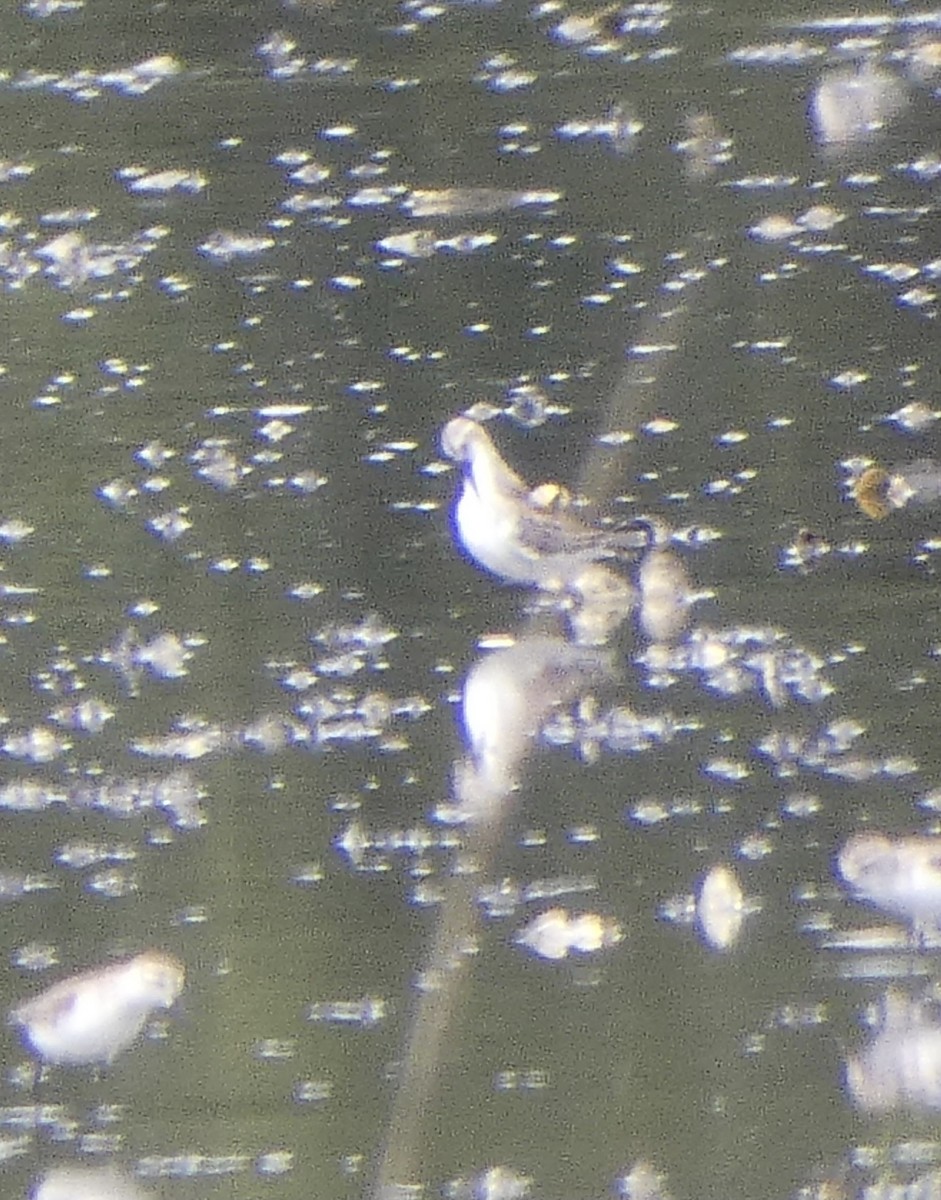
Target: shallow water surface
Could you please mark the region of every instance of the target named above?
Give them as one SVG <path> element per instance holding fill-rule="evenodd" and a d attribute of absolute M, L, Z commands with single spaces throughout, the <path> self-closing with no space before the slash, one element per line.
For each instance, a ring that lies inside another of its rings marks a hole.
<path fill-rule="evenodd" d="M 8 1010 L 62 977 L 152 948 L 186 968 L 184 995 L 107 1068 L 31 1067 L 12 1027 L 3 1037 L 3 1195 L 127 1197 L 445 1195 L 454 1197 L 783 1196 L 933 1182 L 941 1157 L 934 1130 L 937 997 L 932 936 L 845 894 L 834 858 L 852 833 L 936 834 L 938 801 L 937 431 L 937 14 L 739 7 L 718 14 L 667 2 L 588 10 L 521 3 L 372 5 L 355 1 L 169 4 L 35 1 L 4 13 L 1 279 L 6 327 L 0 374 L 6 453 L 0 497 L 2 1005 Z M 454 548 L 447 514 L 458 476 L 437 443 L 446 420 L 469 409 L 528 484 L 555 480 L 592 501 L 598 519 L 654 518 L 697 598 L 675 623 L 627 618 L 590 665 L 548 641 L 528 644 L 525 686 L 501 635 L 569 628 L 479 570 Z M 854 485 L 874 464 L 917 482 L 916 503 L 853 502 Z M 479 660 L 494 661 L 479 711 L 493 714 L 484 751 L 460 722 L 462 687 Z M 488 819 L 461 825 L 461 789 L 489 754 Z"/>

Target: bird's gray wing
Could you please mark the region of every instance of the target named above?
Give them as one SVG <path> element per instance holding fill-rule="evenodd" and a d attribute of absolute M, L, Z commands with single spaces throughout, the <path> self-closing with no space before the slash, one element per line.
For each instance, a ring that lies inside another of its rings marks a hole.
<path fill-rule="evenodd" d="M 593 528 L 563 514 L 527 509 L 521 515 L 519 527 L 519 541 L 528 551 L 538 555 L 571 555 L 582 558 L 609 558 L 624 554 L 635 553 L 647 543 L 645 535 L 637 531 L 611 531 Z"/>

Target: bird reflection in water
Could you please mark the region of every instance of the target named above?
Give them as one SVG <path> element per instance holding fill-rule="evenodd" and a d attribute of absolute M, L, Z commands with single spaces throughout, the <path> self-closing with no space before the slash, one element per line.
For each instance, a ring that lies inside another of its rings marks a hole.
<path fill-rule="evenodd" d="M 466 989 L 461 986 L 476 943 L 480 874 L 489 869 L 510 813 L 523 768 L 541 724 L 555 708 L 574 699 L 611 674 L 611 659 L 602 648 L 578 646 L 557 635 L 522 634 L 513 644 L 492 651 L 472 667 L 465 682 L 463 701 L 465 756 L 455 764 L 451 802 L 439 808 L 435 816 L 461 827 L 461 867 L 453 873 L 439 914 L 427 963 L 416 983 L 415 1005 L 375 1191 L 376 1197 L 385 1200 L 406 1194 L 420 1171 L 420 1133 L 426 1113 L 431 1110 L 456 1013 Z M 578 925 L 576 940 L 584 941 L 589 932 L 587 925 Z"/>
<path fill-rule="evenodd" d="M 23 1039 L 43 1063 L 75 1065 L 108 1065 L 138 1037 L 155 1010 L 169 1008 L 181 994 L 184 981 L 184 967 L 177 959 L 157 951 L 148 951 L 132 958 L 78 974 L 57 983 L 35 997 L 14 1008 L 10 1015 L 11 1023 L 21 1027 Z"/>
<path fill-rule="evenodd" d="M 864 832 L 853 835 L 842 847 L 837 856 L 837 871 L 854 897 L 903 920 L 910 925 L 917 940 L 924 945 L 931 934 L 937 936 L 941 923 L 941 840 L 930 837 L 890 838 L 879 833 Z"/>
<path fill-rule="evenodd" d="M 941 1023 L 935 1001 L 929 998 L 914 999 L 897 988 L 891 988 L 882 997 L 878 1030 L 864 1049 L 847 1060 L 845 1077 L 848 1094 L 857 1107 L 870 1112 L 887 1112 L 895 1110 L 941 1109 Z"/>
<path fill-rule="evenodd" d="M 647 548 L 637 569 L 637 622 L 640 630 L 647 640 L 654 643 L 674 643 L 688 624 L 690 606 L 701 597 L 694 592 L 684 565 L 678 556 L 670 547 L 669 531 L 663 523 L 647 518 L 639 518 L 632 523 L 636 528 L 648 530 Z"/>
<path fill-rule="evenodd" d="M 478 565 L 503 582 L 528 587 L 535 594 L 526 631 L 485 655 L 468 671 L 463 690 L 464 755 L 455 763 L 450 800 L 436 809 L 435 817 L 459 828 L 459 857 L 438 916 L 432 948 L 415 986 L 415 1004 L 374 1191 L 377 1200 L 411 1194 L 421 1176 L 421 1134 L 427 1113 L 433 1110 L 436 1088 L 464 990 L 461 984 L 477 943 L 479 877 L 490 869 L 522 778 L 523 768 L 542 726 L 556 709 L 579 700 L 590 708 L 592 690 L 613 676 L 613 658 L 605 647 L 640 599 L 638 627 L 647 640 L 674 641 L 685 629 L 692 596 L 684 570 L 669 545 L 667 532 L 651 521 L 638 521 L 630 530 L 609 530 L 580 520 L 564 490 L 552 484 L 531 488 L 503 460 L 486 429 L 479 422 L 462 415 L 448 421 L 441 434 L 441 451 L 462 469 L 452 520 L 455 543 Z M 590 953 L 615 945 L 621 935 L 616 923 L 592 913 L 574 917 L 552 910 L 522 934 L 520 943 L 545 958 Z M 620 568 L 625 562 L 636 569 L 633 582 Z M 557 632 L 564 617 L 568 637 Z"/>
<path fill-rule="evenodd" d="M 506 799 L 518 785 L 520 769 L 543 722 L 552 711 L 613 674 L 611 654 L 599 648 L 576 646 L 556 636 L 534 634 L 520 638 L 515 644 L 491 651 L 473 665 L 464 682 L 462 710 L 467 756 L 455 764 L 454 803 L 438 810 L 437 817 L 452 823 L 476 825 L 501 817 Z"/>

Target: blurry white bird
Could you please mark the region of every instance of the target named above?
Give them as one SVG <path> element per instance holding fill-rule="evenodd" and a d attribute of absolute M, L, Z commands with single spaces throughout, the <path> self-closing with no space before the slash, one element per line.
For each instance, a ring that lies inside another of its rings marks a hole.
<path fill-rule="evenodd" d="M 456 539 L 478 564 L 508 582 L 535 586 L 546 591 L 559 591 L 576 584 L 579 577 L 593 562 L 633 556 L 647 545 L 649 534 L 644 531 L 611 531 L 593 527 L 546 501 L 545 487 L 530 490 L 522 479 L 504 462 L 486 430 L 477 421 L 458 416 L 446 423 L 441 436 L 442 453 L 462 467 L 463 477 L 453 515 Z"/>
<path fill-rule="evenodd" d="M 133 1042 L 155 1010 L 169 1008 L 181 993 L 184 982 L 184 967 L 176 958 L 157 951 L 147 951 L 132 958 L 116 962 L 66 978 L 12 1010 L 10 1021 L 21 1028 L 24 1039 L 43 1062 L 61 1064 L 108 1064 Z"/>
<path fill-rule="evenodd" d="M 916 937 L 923 942 L 928 934 L 941 931 L 941 838 L 924 836 L 890 838 L 880 833 L 865 831 L 854 834 L 839 850 L 836 862 L 838 872 L 854 897 L 901 918 L 910 924 Z"/>

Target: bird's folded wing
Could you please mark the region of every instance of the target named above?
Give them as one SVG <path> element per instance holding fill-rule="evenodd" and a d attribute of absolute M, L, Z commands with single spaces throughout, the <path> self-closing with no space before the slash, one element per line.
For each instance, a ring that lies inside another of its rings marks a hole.
<path fill-rule="evenodd" d="M 635 531 L 617 532 L 592 528 L 562 514 L 539 511 L 524 510 L 519 521 L 519 539 L 523 548 L 536 555 L 571 555 L 577 559 L 615 557 L 622 553 L 636 552 L 645 545 L 645 536 Z"/>

